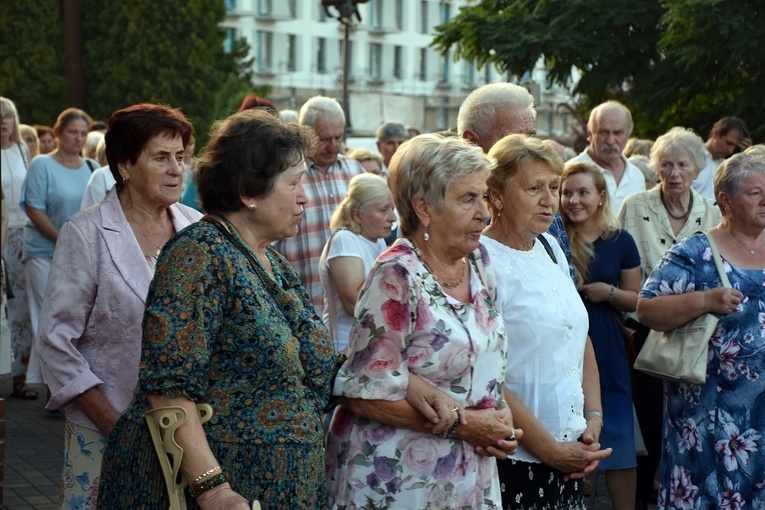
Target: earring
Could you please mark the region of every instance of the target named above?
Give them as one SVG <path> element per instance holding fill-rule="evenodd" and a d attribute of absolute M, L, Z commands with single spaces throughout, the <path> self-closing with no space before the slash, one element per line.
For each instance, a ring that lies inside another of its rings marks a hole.
<path fill-rule="evenodd" d="M 425 227 L 425 231 L 423 235 L 423 238 L 425 242 L 429 241 L 430 237 L 428 232 L 427 229 L 429 227 Z"/>
<path fill-rule="evenodd" d="M 123 183 L 127 183 L 129 181 L 130 177 L 129 175 L 125 175 L 127 176 L 123 176 Z"/>
<path fill-rule="evenodd" d="M 498 209 L 497 214 L 498 219 L 501 215 L 501 209 Z"/>
<path fill-rule="evenodd" d="M 602 206 L 603 205 L 601 201 L 599 204 L 599 206 Z"/>
<path fill-rule="evenodd" d="M 249 210 L 254 212 L 256 207 L 255 204 L 251 204 L 247 205 L 247 206 Z"/>

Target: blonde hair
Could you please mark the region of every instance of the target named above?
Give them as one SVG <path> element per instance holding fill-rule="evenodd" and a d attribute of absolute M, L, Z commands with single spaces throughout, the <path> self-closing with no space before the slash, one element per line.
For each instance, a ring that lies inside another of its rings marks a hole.
<path fill-rule="evenodd" d="M 498 141 L 489 152 L 489 156 L 495 160 L 495 165 L 491 169 L 487 182 L 488 188 L 500 194 L 504 194 L 507 185 L 516 175 L 523 166 L 534 162 L 543 163 L 558 175 L 562 174 L 564 165 L 563 161 L 552 143 L 521 134 L 511 134 Z M 490 200 L 488 205 L 493 217 L 497 212 Z"/>
<path fill-rule="evenodd" d="M 27 147 L 30 153 L 30 160 L 39 154 L 39 139 L 36 130 L 32 126 L 25 124 L 19 124 L 19 130 L 22 140 L 28 135 L 34 137 L 34 147 L 32 148 Z M 27 142 L 24 140 L 25 144 Z"/>
<path fill-rule="evenodd" d="M 20 125 L 18 113 L 14 103 L 9 99 L 0 95 L 0 107 L 4 110 L 8 111 L 13 114 L 14 118 L 14 124 L 13 128 L 11 132 L 11 141 L 16 143 L 20 145 L 23 141 L 20 134 Z"/>
<path fill-rule="evenodd" d="M 561 177 L 561 189 L 567 178 L 576 175 L 587 175 L 591 177 L 598 195 L 605 191 L 603 200 L 597 211 L 597 225 L 600 232 L 600 238 L 606 240 L 613 236 L 620 228 L 619 222 L 612 211 L 606 182 L 602 172 L 593 164 L 583 162 L 567 165 Z M 594 250 L 591 244 L 586 242 L 576 230 L 573 224 L 563 208 L 559 209 L 570 242 L 572 257 L 572 264 L 575 270 L 577 284 L 582 284 L 589 271 L 589 267 L 594 257 Z"/>
<path fill-rule="evenodd" d="M 654 142 L 653 140 L 636 138 L 629 138 L 629 139 L 624 148 L 623 152 L 624 156 L 628 158 L 639 155 L 648 157 Z"/>
<path fill-rule="evenodd" d="M 378 153 L 364 148 L 358 148 L 353 150 L 346 154 L 346 156 L 353 159 L 360 163 L 369 160 L 377 161 L 382 169 L 383 165 L 383 160 L 382 156 Z"/>
<path fill-rule="evenodd" d="M 97 159 L 96 154 L 98 145 L 100 141 L 104 139 L 104 134 L 98 131 L 91 131 L 87 133 L 86 141 L 83 147 L 82 152 L 82 156 L 92 159 Z"/>
<path fill-rule="evenodd" d="M 454 181 L 477 170 L 488 170 L 492 165 L 480 148 L 463 139 L 432 134 L 423 134 L 404 142 L 392 157 L 388 171 L 388 182 L 396 208 L 399 214 L 399 225 L 402 235 L 407 236 L 413 234 L 420 221 L 411 203 L 414 198 L 423 198 L 440 210 L 449 185 Z"/>
<path fill-rule="evenodd" d="M 358 209 L 363 210 L 368 206 L 390 196 L 390 191 L 385 180 L 381 177 L 377 175 L 369 173 L 365 173 L 354 176 L 350 181 L 347 194 L 343 200 L 336 208 L 332 215 L 330 222 L 330 229 L 333 231 L 345 228 L 358 235 L 361 231 L 361 226 L 353 219 L 353 210 Z"/>

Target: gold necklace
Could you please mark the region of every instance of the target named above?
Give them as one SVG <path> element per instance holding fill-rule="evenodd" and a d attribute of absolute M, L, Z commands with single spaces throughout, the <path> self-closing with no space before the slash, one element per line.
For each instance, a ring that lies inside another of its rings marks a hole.
<path fill-rule="evenodd" d="M 730 238 L 732 240 L 738 245 L 750 252 L 750 254 L 755 255 L 756 251 L 760 249 L 763 243 L 763 240 L 760 240 L 755 249 L 751 249 L 740 242 L 732 236 L 728 229 L 724 228 L 723 229 Z M 761 233 L 760 236 L 762 235 Z"/>
<path fill-rule="evenodd" d="M 458 281 L 454 283 L 448 283 L 443 281 L 430 266 L 425 260 L 417 247 L 413 245 L 415 252 L 422 262 L 425 267 L 430 273 L 438 284 L 444 288 L 448 289 L 452 289 L 456 288 L 463 282 L 465 274 L 464 267 L 466 266 L 466 262 L 465 257 L 460 259 L 463 265 L 463 269 L 460 277 Z"/>
<path fill-rule="evenodd" d="M 157 245 L 145 232 L 142 228 L 140 224 L 135 218 L 129 210 L 126 211 L 140 231 L 144 236 L 156 249 L 156 255 L 153 256 L 156 258 L 159 256 L 161 252 L 162 246 Z"/>

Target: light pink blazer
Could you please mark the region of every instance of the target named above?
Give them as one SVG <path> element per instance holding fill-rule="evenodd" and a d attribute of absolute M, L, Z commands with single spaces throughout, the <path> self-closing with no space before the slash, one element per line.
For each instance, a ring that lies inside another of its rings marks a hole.
<path fill-rule="evenodd" d="M 122 412 L 130 402 L 137 382 L 141 350 L 143 314 L 152 273 L 121 207 L 116 191 L 112 188 L 101 203 L 78 213 L 63 225 L 57 241 L 39 326 L 40 337 L 39 348 L 45 377 L 53 395 L 46 408 L 64 410 L 68 421 L 94 429 L 94 425 L 71 400 L 97 385 L 115 409 Z M 202 217 L 198 211 L 175 203 L 170 209 L 175 229 L 179 231 Z"/>

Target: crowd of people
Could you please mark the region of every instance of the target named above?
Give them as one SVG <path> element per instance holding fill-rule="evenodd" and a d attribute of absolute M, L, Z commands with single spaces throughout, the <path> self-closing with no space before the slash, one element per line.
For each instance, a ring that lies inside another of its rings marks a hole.
<path fill-rule="evenodd" d="M 476 88 L 461 105 L 455 131 L 419 135 L 399 122 L 385 122 L 376 133 L 377 151 L 344 147 L 345 112 L 335 99 L 316 95 L 297 111 L 278 111 L 269 100 L 248 95 L 237 113 L 217 122 L 199 158 L 194 157 L 194 128 L 179 109 L 151 104 L 133 104 L 98 124 L 76 107 L 64 110 L 52 128 L 23 126 L 12 100 L 2 97 L 3 307 L 11 333 L 13 398 L 46 399 L 46 408 L 66 414 L 61 508 L 165 508 L 180 497 L 191 508 L 281 508 L 584 509 L 588 483 L 602 471 L 613 509 L 765 508 L 765 146 L 753 145 L 743 120 L 728 116 L 715 123 L 706 142 L 690 129 L 676 126 L 654 140 L 634 137 L 631 111 L 610 100 L 592 109 L 587 125 L 589 145 L 580 153 L 536 135 L 534 97 L 524 88 L 507 82 Z M 623 333 L 628 325 L 644 340 L 650 330 L 669 331 L 709 312 L 720 318 L 709 345 L 705 384 L 666 382 L 631 368 L 641 344 Z M 705 233 L 716 242 L 732 287 L 722 287 Z"/>

